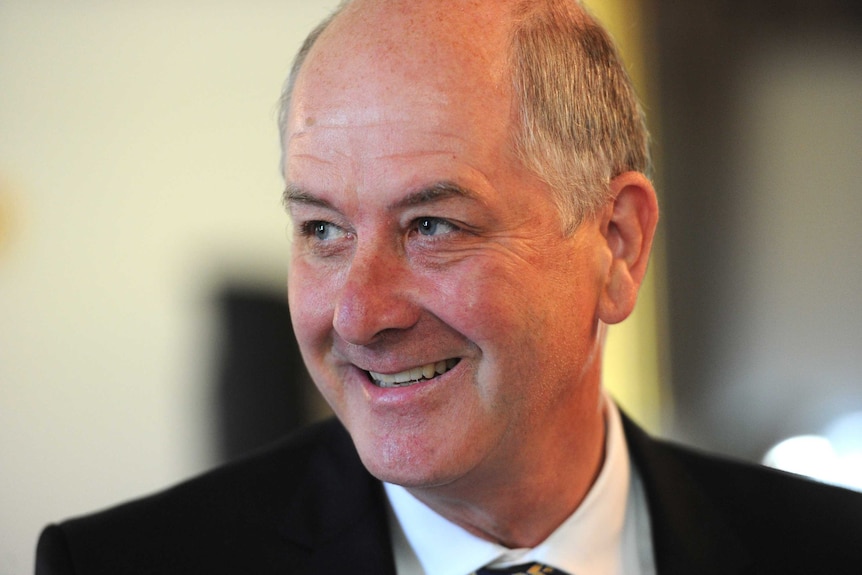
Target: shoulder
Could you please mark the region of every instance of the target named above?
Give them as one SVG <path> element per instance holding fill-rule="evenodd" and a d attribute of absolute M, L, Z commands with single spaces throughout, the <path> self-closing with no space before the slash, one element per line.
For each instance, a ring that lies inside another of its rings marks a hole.
<path fill-rule="evenodd" d="M 856 519 L 851 523 L 841 525 L 839 531 L 846 532 L 848 528 L 855 528 L 862 536 L 862 494 L 846 489 L 814 481 L 804 477 L 760 465 L 708 453 L 663 441 L 662 447 L 669 457 L 675 458 L 686 473 L 702 492 L 721 502 L 723 508 L 746 518 L 746 524 L 758 524 L 778 530 L 810 531 L 822 536 L 836 530 L 836 519 L 844 517 Z"/>
<path fill-rule="evenodd" d="M 188 522 L 200 512 L 210 517 L 216 514 L 232 514 L 236 520 L 245 515 L 258 516 L 259 511 L 273 508 L 289 500 L 297 487 L 311 471 L 329 465 L 339 465 L 342 458 L 351 456 L 352 449 L 346 433 L 338 423 L 333 420 L 302 429 L 278 442 L 262 448 L 240 459 L 221 466 L 162 491 L 89 516 L 73 520 L 69 525 L 79 525 L 126 520 L 138 522 L 149 518 L 174 516 Z"/>
<path fill-rule="evenodd" d="M 678 546 L 680 537 L 688 537 L 708 546 L 720 542 L 713 550 L 720 553 L 733 546 L 756 564 L 771 565 L 764 572 L 777 572 L 786 567 L 788 574 L 811 568 L 818 572 L 846 573 L 862 564 L 862 548 L 857 544 L 862 537 L 862 494 L 817 482 L 766 467 L 711 454 L 670 442 L 651 438 L 627 421 L 627 436 L 633 461 L 645 485 L 655 534 L 657 552 L 664 547 L 663 539 L 668 549 Z"/>
<path fill-rule="evenodd" d="M 357 475 L 361 467 L 348 435 L 341 425 L 332 420 L 299 431 L 278 443 L 163 491 L 90 515 L 69 520 L 46 529 L 40 541 L 37 561 L 46 573 L 73 571 L 48 568 L 53 561 L 74 564 L 74 571 L 82 573 L 195 572 L 208 565 L 220 565 L 221 569 L 209 572 L 231 572 L 226 564 L 238 549 L 267 554 L 267 550 L 282 545 L 280 534 L 284 525 L 306 509 L 297 499 L 310 497 L 321 475 Z"/>

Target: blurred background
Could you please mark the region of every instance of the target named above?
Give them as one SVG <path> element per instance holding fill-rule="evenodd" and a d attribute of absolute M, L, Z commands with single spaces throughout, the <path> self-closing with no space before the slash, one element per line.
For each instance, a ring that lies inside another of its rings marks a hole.
<path fill-rule="evenodd" d="M 288 246 L 287 220 L 281 207 L 276 102 L 293 54 L 308 30 L 338 3 L 294 0 L 204 1 L 0 0 L 0 574 L 31 573 L 36 538 L 42 525 L 156 490 L 237 456 L 325 412 L 301 366 L 290 330 L 284 291 Z M 862 478 L 862 235 L 857 232 L 862 210 L 862 5 L 854 1 L 593 0 L 588 3 L 615 34 L 645 102 L 651 127 L 663 216 L 659 247 L 635 317 L 611 331 L 606 368 L 608 385 L 625 409 L 653 432 L 743 459 L 767 462 L 849 485 Z"/>

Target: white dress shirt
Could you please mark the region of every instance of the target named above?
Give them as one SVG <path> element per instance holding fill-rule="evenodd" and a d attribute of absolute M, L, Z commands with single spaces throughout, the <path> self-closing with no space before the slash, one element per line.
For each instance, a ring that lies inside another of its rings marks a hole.
<path fill-rule="evenodd" d="M 604 399 L 607 431 L 605 457 L 599 475 L 581 505 L 543 542 L 531 549 L 511 549 L 475 536 L 433 511 L 400 486 L 384 483 L 390 506 L 390 522 L 397 575 L 466 575 L 483 566 L 499 567 L 537 561 L 565 571 L 572 575 L 654 575 L 655 571 L 647 504 L 641 481 L 630 461 L 618 408 L 606 394 Z"/>

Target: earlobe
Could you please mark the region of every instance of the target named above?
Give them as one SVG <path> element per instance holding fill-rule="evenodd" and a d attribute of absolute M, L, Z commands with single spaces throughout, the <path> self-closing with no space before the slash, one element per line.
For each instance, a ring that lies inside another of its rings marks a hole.
<path fill-rule="evenodd" d="M 612 198 L 602 229 L 611 255 L 611 259 L 599 304 L 599 319 L 608 324 L 618 323 L 626 318 L 632 311 L 636 302 L 638 291 L 645 275 L 658 219 L 658 205 L 655 191 L 649 180 L 642 174 L 635 172 L 626 172 L 614 178 L 610 183 Z"/>

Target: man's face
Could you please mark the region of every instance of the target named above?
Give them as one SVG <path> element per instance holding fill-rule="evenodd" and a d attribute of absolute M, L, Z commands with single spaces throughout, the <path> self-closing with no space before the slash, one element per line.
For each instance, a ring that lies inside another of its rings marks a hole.
<path fill-rule="evenodd" d="M 597 411 L 599 348 L 596 309 L 609 253 L 598 223 L 589 222 L 565 238 L 549 189 L 515 160 L 511 146 L 510 99 L 505 78 L 488 71 L 505 69 L 487 53 L 464 58 L 464 51 L 453 50 L 458 65 L 448 67 L 443 53 L 432 61 L 422 49 L 387 52 L 388 43 L 353 34 L 348 40 L 329 39 L 306 63 L 296 87 L 286 141 L 285 175 L 294 230 L 289 285 L 290 308 L 302 354 L 315 382 L 351 434 L 365 466 L 380 479 L 410 486 L 446 485 L 470 477 L 476 479 L 534 464 L 553 442 L 576 433 L 580 416 Z"/>

